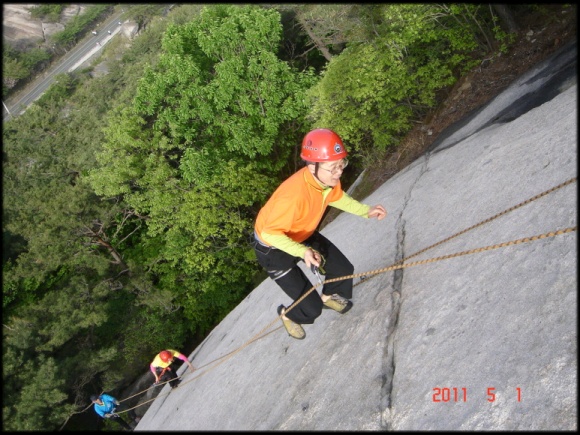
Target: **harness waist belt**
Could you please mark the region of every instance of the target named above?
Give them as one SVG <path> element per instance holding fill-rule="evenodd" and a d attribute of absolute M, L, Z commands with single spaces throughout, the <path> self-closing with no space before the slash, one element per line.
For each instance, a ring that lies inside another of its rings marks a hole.
<path fill-rule="evenodd" d="M 267 248 L 276 249 L 278 249 L 273 246 L 271 246 L 264 243 L 258 236 L 256 231 L 254 231 L 254 237 L 257 243 L 258 243 L 263 246 Z"/>

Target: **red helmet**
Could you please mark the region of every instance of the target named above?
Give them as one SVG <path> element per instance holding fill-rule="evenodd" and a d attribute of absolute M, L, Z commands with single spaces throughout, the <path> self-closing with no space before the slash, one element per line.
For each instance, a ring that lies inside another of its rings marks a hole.
<path fill-rule="evenodd" d="M 304 160 L 310 162 L 322 162 L 339 160 L 348 156 L 340 137 L 334 132 L 328 129 L 315 129 L 306 134 L 303 140 L 301 153 L 300 157 Z"/>
<path fill-rule="evenodd" d="M 170 352 L 166 350 L 159 352 L 159 355 L 162 361 L 166 362 L 170 362 L 173 358 L 173 354 Z"/>

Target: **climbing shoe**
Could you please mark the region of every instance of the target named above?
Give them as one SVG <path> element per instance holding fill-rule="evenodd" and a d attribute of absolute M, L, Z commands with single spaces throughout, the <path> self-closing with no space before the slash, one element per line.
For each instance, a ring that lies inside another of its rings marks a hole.
<path fill-rule="evenodd" d="M 334 310 L 342 314 L 346 313 L 352 308 L 353 304 L 351 301 L 342 297 L 337 294 L 333 294 L 327 301 L 323 302 L 323 306 Z"/>
<path fill-rule="evenodd" d="M 280 317 L 282 321 L 285 328 L 290 336 L 296 339 L 305 339 L 305 332 L 301 325 L 296 323 L 289 319 L 285 319 Z M 285 307 L 281 304 L 277 309 L 278 316 L 282 316 L 285 312 Z"/>

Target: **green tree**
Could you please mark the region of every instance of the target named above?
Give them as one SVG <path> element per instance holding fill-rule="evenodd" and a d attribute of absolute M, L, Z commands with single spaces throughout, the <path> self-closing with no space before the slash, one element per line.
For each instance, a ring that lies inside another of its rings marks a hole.
<path fill-rule="evenodd" d="M 37 71 L 42 70 L 43 66 L 50 60 L 51 56 L 45 49 L 39 48 L 33 48 L 22 53 L 20 57 L 24 65 L 31 71 Z"/>
<path fill-rule="evenodd" d="M 191 324 L 205 330 L 230 310 L 247 291 L 256 267 L 249 255 L 247 240 L 256 207 L 269 193 L 273 185 L 273 175 L 288 165 L 288 159 L 302 133 L 299 121 L 305 114 L 304 92 L 313 82 L 313 74 L 296 72 L 276 57 L 281 35 L 280 18 L 278 12 L 257 7 L 220 5 L 204 8 L 198 19 L 180 26 L 170 25 L 162 41 L 163 52 L 156 66 L 148 68 L 138 87 L 133 107 L 116 111 L 106 129 L 106 140 L 99 156 L 101 168 L 91 171 L 90 179 L 96 193 L 105 197 L 122 196 L 138 215 L 147 216 L 147 239 L 140 240 L 141 249 L 130 258 L 140 264 L 150 264 L 147 270 L 157 287 L 171 291 L 160 301 L 152 292 L 141 292 L 143 303 L 152 306 L 170 302 L 183 307 L 186 316 L 197 321 Z"/>
<path fill-rule="evenodd" d="M 31 72 L 30 68 L 26 63 L 21 60 L 18 52 L 5 42 L 3 42 L 3 95 L 6 95 L 9 91 L 17 85 L 19 81 L 29 76 Z"/>
<path fill-rule="evenodd" d="M 310 92 L 312 110 L 309 116 L 313 123 L 334 128 L 345 140 L 351 144 L 358 155 L 366 156 L 367 163 L 376 152 L 395 145 L 399 138 L 410 129 L 412 120 L 421 118 L 436 102 L 436 91 L 454 83 L 457 78 L 456 69 L 466 69 L 472 66 L 470 54 L 476 47 L 475 35 L 458 22 L 453 15 L 439 5 L 423 4 L 389 4 L 380 6 L 380 20 L 375 27 L 377 35 L 370 43 L 350 43 L 344 51 L 330 61 L 320 81 Z"/>
<path fill-rule="evenodd" d="M 11 361 L 3 365 L 4 425 L 12 430 L 39 430 L 59 427 L 73 411 L 86 406 L 88 392 L 94 392 L 96 383 L 110 391 L 132 380 L 146 367 L 150 357 L 169 342 L 179 348 L 189 332 L 180 307 L 172 305 L 153 308 L 138 302 L 137 295 L 154 287 L 147 277 L 140 274 L 143 267 L 133 261 L 126 265 L 124 255 L 140 258 L 143 217 L 139 216 L 116 197 L 105 199 L 98 197 L 84 180 L 89 169 L 95 167 L 95 151 L 103 141 L 102 128 L 104 114 L 117 104 L 131 101 L 144 62 L 156 59 L 155 45 L 148 45 L 142 56 L 135 57 L 128 68 L 113 66 L 109 75 L 94 80 L 87 74 L 69 74 L 60 76 L 54 86 L 22 115 L 5 123 L 3 131 L 3 229 L 6 255 L 3 259 L 3 303 L 4 325 L 3 356 Z M 28 393 L 37 390 L 49 414 L 38 410 L 39 405 Z M 50 370 L 43 379 L 27 369 Z M 164 26 L 152 25 L 148 29 L 161 33 Z M 151 339 L 144 342 L 142 332 L 148 331 Z M 44 388 L 53 394 L 48 400 L 44 398 Z"/>
<path fill-rule="evenodd" d="M 380 9 L 380 5 L 362 4 L 291 4 L 289 5 L 277 5 L 276 8 L 283 11 L 290 10 L 294 12 L 297 23 L 309 37 L 311 49 L 318 49 L 328 62 L 343 50 L 347 43 L 359 43 L 368 42 L 374 39 L 373 29 L 376 24 L 376 11 Z"/>
<path fill-rule="evenodd" d="M 107 107 L 98 83 L 80 89 L 76 102 L 90 95 L 100 95 L 82 110 L 75 110 L 75 99 L 64 100 L 75 87 L 75 82 L 64 75 L 55 88 L 64 85 L 64 93 L 52 92 L 57 98 L 45 99 L 29 108 L 26 113 L 6 123 L 3 133 L 4 143 L 3 184 L 4 225 L 7 231 L 26 240 L 15 259 L 4 264 L 3 290 L 8 292 L 10 304 L 3 311 L 10 316 L 5 320 L 4 343 L 5 356 L 13 350 L 26 367 L 34 366 L 43 371 L 51 367 L 59 384 L 54 386 L 50 377 L 21 376 L 5 371 L 4 390 L 11 393 L 5 414 L 20 422 L 15 428 L 40 430 L 62 422 L 74 407 L 64 401 L 70 396 L 79 399 L 85 395 L 86 383 L 108 367 L 118 365 L 122 358 L 119 353 L 122 343 L 118 343 L 122 324 L 113 329 L 109 324 L 108 334 L 97 336 L 100 327 L 111 318 L 114 308 L 133 305 L 134 296 L 119 287 L 115 278 L 123 267 L 107 247 L 96 240 L 107 240 L 101 231 L 122 214 L 122 208 L 114 204 L 103 203 L 82 180 L 82 174 L 94 164 L 94 148 L 99 142 L 99 114 Z M 97 357 L 103 349 L 111 349 L 96 371 L 88 362 Z M 37 403 L 29 393 L 36 390 L 46 412 L 39 412 Z M 49 400 L 41 393 L 45 389 L 52 394 Z"/>
<path fill-rule="evenodd" d="M 63 4 L 39 4 L 41 5 L 36 5 L 30 8 L 31 16 L 32 18 L 41 19 L 44 21 L 53 22 L 58 22 L 61 14 L 64 9 L 65 5 Z"/>
<path fill-rule="evenodd" d="M 8 367 L 3 367 L 4 376 L 3 395 L 3 430 L 8 431 L 33 431 L 42 430 L 48 427 L 54 427 L 66 417 L 74 407 L 64 403 L 68 396 L 64 391 L 66 382 L 59 372 L 55 359 L 41 356 L 36 360 L 27 360 L 27 364 L 22 364 L 19 353 L 11 352 L 4 352 L 4 365 L 8 358 L 11 362 Z M 16 388 L 18 384 L 22 388 Z"/>

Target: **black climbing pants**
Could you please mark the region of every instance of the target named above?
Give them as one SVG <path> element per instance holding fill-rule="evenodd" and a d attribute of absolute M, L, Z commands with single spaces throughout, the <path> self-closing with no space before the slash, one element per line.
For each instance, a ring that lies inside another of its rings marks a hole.
<path fill-rule="evenodd" d="M 134 429 L 118 415 L 116 414 L 115 414 L 108 418 L 110 419 L 110 420 L 115 422 L 126 430 L 131 431 Z"/>
<path fill-rule="evenodd" d="M 254 238 L 252 245 L 256 253 L 259 264 L 266 270 L 269 275 L 294 302 L 314 286 L 298 265 L 302 259 L 275 248 L 265 246 Z M 355 268 L 342 252 L 331 242 L 317 231 L 309 238 L 302 243 L 321 253 L 325 260 L 324 268 L 326 273 L 325 280 L 336 278 L 353 274 Z M 317 288 L 310 293 L 305 299 L 285 314 L 291 320 L 300 324 L 312 324 L 322 311 L 323 304 Z M 347 299 L 352 299 L 353 278 L 347 279 L 325 284 L 322 289 L 322 293 L 326 295 L 337 294 Z"/>
<path fill-rule="evenodd" d="M 172 365 L 169 365 L 165 370 L 165 372 L 162 377 L 161 375 L 160 382 L 165 382 L 169 381 L 170 386 L 173 387 L 177 386 L 179 383 L 178 375 Z M 160 367 L 155 367 L 156 372 L 158 376 L 162 373 L 164 369 Z"/>

